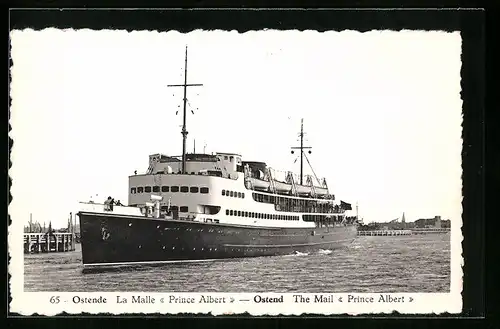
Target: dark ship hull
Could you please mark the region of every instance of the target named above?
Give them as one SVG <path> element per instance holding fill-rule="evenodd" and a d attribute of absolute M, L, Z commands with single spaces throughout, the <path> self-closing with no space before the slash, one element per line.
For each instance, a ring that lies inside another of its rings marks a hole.
<path fill-rule="evenodd" d="M 284 255 L 296 252 L 308 252 L 324 249 L 332 250 L 346 246 L 356 238 L 358 228 L 354 225 L 316 228 L 276 228 L 229 225 L 197 222 L 193 221 L 158 219 L 124 215 L 79 212 L 81 234 L 82 256 L 84 267 L 97 267 L 174 262 L 211 260 L 233 258 Z"/>

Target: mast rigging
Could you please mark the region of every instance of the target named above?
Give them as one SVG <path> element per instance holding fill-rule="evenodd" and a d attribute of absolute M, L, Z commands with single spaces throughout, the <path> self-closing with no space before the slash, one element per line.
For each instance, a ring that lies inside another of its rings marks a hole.
<path fill-rule="evenodd" d="M 303 185 L 303 165 L 304 149 L 310 149 L 313 147 L 304 146 L 304 138 L 303 123 L 303 119 L 301 119 L 301 130 L 299 135 L 300 139 L 300 146 L 298 147 L 291 147 L 292 151 L 292 155 L 294 153 L 293 149 L 299 149 L 300 151 L 300 185 Z M 311 153 L 311 151 L 308 152 Z"/>
<path fill-rule="evenodd" d="M 184 94 L 183 101 L 183 124 L 182 128 L 181 133 L 183 137 L 182 152 L 182 174 L 186 174 L 186 144 L 187 136 L 188 132 L 186 128 L 186 112 L 187 96 L 186 98 L 187 92 L 187 87 L 199 86 L 203 86 L 203 84 L 187 84 L 187 68 L 188 50 L 187 52 L 188 47 L 186 45 L 185 56 L 185 65 L 184 84 L 172 85 L 168 85 L 168 87 L 183 87 Z"/>

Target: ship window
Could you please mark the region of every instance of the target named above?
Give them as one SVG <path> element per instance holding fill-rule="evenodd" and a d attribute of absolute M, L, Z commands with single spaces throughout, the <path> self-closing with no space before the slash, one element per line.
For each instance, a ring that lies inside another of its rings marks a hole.
<path fill-rule="evenodd" d="M 226 192 L 225 194 L 225 190 L 222 190 L 222 196 L 225 196 Z"/>
<path fill-rule="evenodd" d="M 245 194 L 243 193 L 241 193 L 242 196 L 240 197 L 244 198 L 245 196 Z"/>
<path fill-rule="evenodd" d="M 137 187 L 137 193 L 143 193 L 143 187 Z"/>
<path fill-rule="evenodd" d="M 229 211 L 230 210 L 226 209 L 226 215 L 229 215 Z"/>
<path fill-rule="evenodd" d="M 179 186 L 171 186 L 170 190 L 172 191 L 170 192 L 175 192 L 173 193 L 179 192 Z"/>
<path fill-rule="evenodd" d="M 238 198 L 241 198 L 241 192 L 238 192 L 237 195 Z"/>
<path fill-rule="evenodd" d="M 198 193 L 199 189 L 198 187 L 190 187 L 190 193 Z"/>
<path fill-rule="evenodd" d="M 186 206 L 181 206 L 179 209 L 179 211 L 184 213 L 187 212 L 188 212 L 188 207 Z"/>
<path fill-rule="evenodd" d="M 169 186 L 162 186 L 161 189 L 162 192 L 169 192 Z"/>
<path fill-rule="evenodd" d="M 246 210 L 244 213 L 244 217 L 249 217 L 248 214 L 248 213 Z"/>
<path fill-rule="evenodd" d="M 230 210 L 230 216 L 233 216 L 233 210 Z"/>
<path fill-rule="evenodd" d="M 145 193 L 150 193 L 151 191 L 151 186 L 146 186 L 144 189 Z"/>
<path fill-rule="evenodd" d="M 136 192 L 136 188 L 134 187 L 132 188 L 131 189 L 131 194 L 135 194 Z"/>
<path fill-rule="evenodd" d="M 229 191 L 229 194 L 227 194 L 231 197 L 233 197 L 233 191 Z"/>
<path fill-rule="evenodd" d="M 224 156 L 224 160 L 228 160 L 228 156 Z"/>
<path fill-rule="evenodd" d="M 208 194 L 209 192 L 209 188 L 207 187 L 204 187 L 200 188 L 200 193 L 204 194 Z"/>
<path fill-rule="evenodd" d="M 181 186 L 180 191 L 183 193 L 187 193 L 189 190 L 188 186 Z"/>
<path fill-rule="evenodd" d="M 172 206 L 171 205 L 171 210 L 174 211 L 178 211 L 178 206 L 174 206 L 176 205 Z"/>
<path fill-rule="evenodd" d="M 241 216 L 241 211 L 237 211 L 237 213 L 235 210 L 235 212 L 237 216 Z"/>
<path fill-rule="evenodd" d="M 153 186 L 153 192 L 160 192 L 160 187 L 158 186 Z"/>
<path fill-rule="evenodd" d="M 255 213 L 253 212 L 250 213 L 251 218 L 254 218 L 255 217 Z"/>

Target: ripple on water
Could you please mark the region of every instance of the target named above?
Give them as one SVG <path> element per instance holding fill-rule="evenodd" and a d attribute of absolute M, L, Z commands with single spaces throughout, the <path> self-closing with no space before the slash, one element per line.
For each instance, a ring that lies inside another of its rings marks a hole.
<path fill-rule="evenodd" d="M 25 255 L 25 291 L 146 291 L 169 292 L 178 291 L 195 292 L 199 291 L 222 292 L 254 292 L 258 291 L 275 292 L 403 292 L 447 292 L 450 288 L 450 246 L 449 235 L 422 235 L 420 236 L 374 237 L 360 237 L 345 249 L 287 256 L 247 258 L 246 259 L 187 264 L 173 264 L 151 267 L 121 268 L 111 272 L 82 273 L 80 251 L 57 254 Z"/>

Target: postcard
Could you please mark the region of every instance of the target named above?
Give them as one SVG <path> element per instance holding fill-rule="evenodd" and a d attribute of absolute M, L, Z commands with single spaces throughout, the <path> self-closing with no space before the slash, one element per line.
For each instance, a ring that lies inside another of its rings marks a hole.
<path fill-rule="evenodd" d="M 12 220 L 8 235 L 11 311 L 24 315 L 152 313 L 234 314 L 267 315 L 400 313 L 405 314 L 461 313 L 462 307 L 462 101 L 460 96 L 461 34 L 438 31 L 251 31 L 247 32 L 199 30 L 184 34 L 174 31 L 79 30 L 49 28 L 11 31 L 11 81 L 10 136 L 13 140 L 9 213 Z"/>

